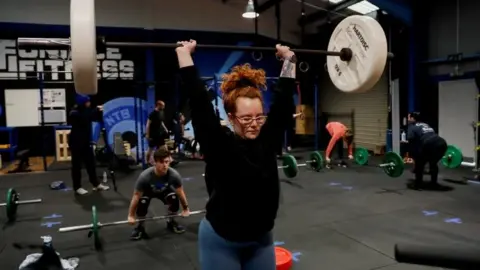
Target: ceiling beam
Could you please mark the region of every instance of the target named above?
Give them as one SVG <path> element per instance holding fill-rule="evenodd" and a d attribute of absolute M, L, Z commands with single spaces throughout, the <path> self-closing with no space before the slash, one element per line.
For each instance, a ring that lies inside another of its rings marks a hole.
<path fill-rule="evenodd" d="M 273 7 L 277 4 L 281 3 L 284 0 L 267 0 L 266 2 L 260 5 L 256 8 L 257 13 L 261 14 L 262 13 Z"/>
<path fill-rule="evenodd" d="M 352 5 L 362 1 L 363 0 L 346 0 L 332 5 L 327 8 L 327 11 L 323 10 L 320 10 L 310 14 L 306 16 L 303 20 L 299 18 L 298 22 L 301 26 L 302 23 L 306 25 L 309 24 L 313 23 L 325 17 L 328 12 L 339 12 L 347 8 Z"/>

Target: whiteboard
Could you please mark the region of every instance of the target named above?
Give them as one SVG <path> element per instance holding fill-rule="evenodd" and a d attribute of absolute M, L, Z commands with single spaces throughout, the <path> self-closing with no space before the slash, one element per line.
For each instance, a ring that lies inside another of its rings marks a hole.
<path fill-rule="evenodd" d="M 8 127 L 19 127 L 38 126 L 38 116 L 39 112 L 38 109 L 38 105 L 40 101 L 39 90 L 37 89 L 5 89 L 5 103 L 6 123 Z"/>

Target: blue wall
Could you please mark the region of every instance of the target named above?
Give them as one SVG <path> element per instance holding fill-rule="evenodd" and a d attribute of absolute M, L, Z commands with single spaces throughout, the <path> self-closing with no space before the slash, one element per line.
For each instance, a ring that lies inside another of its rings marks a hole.
<path fill-rule="evenodd" d="M 113 132 L 129 134 L 128 138 L 133 145 L 132 152 L 136 151 L 138 143 L 143 141 L 143 132 L 148 112 L 152 110 L 156 99 L 166 100 L 167 106 L 167 117 L 171 117 L 180 109 L 175 106 L 178 102 L 178 84 L 177 80 L 178 66 L 173 50 L 147 50 L 139 48 L 119 48 L 124 58 L 131 60 L 135 63 L 135 75 L 133 80 L 115 80 L 101 79 L 99 83 L 99 93 L 92 98 L 93 104 L 104 104 L 104 121 L 109 143 L 113 142 Z M 245 34 L 237 34 L 182 31 L 156 30 L 149 30 L 129 28 L 113 28 L 97 27 L 97 35 L 105 36 L 108 41 L 171 42 L 193 38 L 200 43 L 209 44 L 227 44 L 273 46 L 276 42 L 267 38 Z M 200 71 L 202 76 L 210 77 L 228 72 L 233 66 L 247 62 L 258 68 L 263 68 L 268 76 L 277 77 L 282 64 L 272 55 L 263 55 L 262 61 L 254 61 L 250 53 L 212 50 L 206 51 L 199 50 L 194 56 L 194 60 Z M 70 29 L 66 26 L 0 23 L 0 39 L 15 39 L 19 37 L 68 37 Z M 38 88 L 38 80 L 9 80 L 0 87 L 1 102 L 0 106 L 4 106 L 3 89 L 26 88 L 25 83 L 30 88 Z M 67 92 L 67 104 L 68 110 L 73 104 L 74 85 L 67 82 L 47 84 L 49 88 L 58 87 L 65 88 Z M 27 145 L 29 141 L 27 137 L 34 132 L 39 132 L 37 128 L 20 128 L 20 144 L 25 144 L 23 148 L 34 148 L 34 144 Z M 218 102 L 221 118 L 226 118 L 220 98 L 221 93 L 217 92 Z M 270 94 L 268 90 L 265 94 L 265 104 L 268 108 L 270 102 Z M 0 124 L 5 126 L 5 114 L 1 114 L 0 119 Z M 54 149 L 54 138 L 48 138 L 52 146 L 48 149 Z M 209 87 L 214 87 L 213 80 L 206 83 Z M 137 135 L 132 138 L 132 132 Z"/>

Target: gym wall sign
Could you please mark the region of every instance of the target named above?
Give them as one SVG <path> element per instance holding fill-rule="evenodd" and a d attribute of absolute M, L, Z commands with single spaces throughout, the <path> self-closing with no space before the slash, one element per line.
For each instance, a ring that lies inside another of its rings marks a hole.
<path fill-rule="evenodd" d="M 0 40 L 0 79 L 11 79 L 16 80 L 21 79 L 25 79 L 33 73 L 45 71 L 44 76 L 44 80 L 50 81 L 65 80 L 69 81 L 73 80 L 72 67 L 70 52 L 66 49 L 62 50 L 54 49 L 19 49 L 17 56 L 16 45 L 16 40 Z M 124 59 L 122 54 L 119 48 L 109 47 L 105 53 L 97 53 L 97 79 L 122 80 L 130 80 L 134 79 L 135 64 L 133 60 Z"/>

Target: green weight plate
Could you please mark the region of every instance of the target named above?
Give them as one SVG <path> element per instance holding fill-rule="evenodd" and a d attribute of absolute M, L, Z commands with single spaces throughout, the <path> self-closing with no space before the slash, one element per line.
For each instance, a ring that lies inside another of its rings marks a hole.
<path fill-rule="evenodd" d="M 402 175 L 404 170 L 404 164 L 403 160 L 401 156 L 394 152 L 386 152 L 383 162 L 385 164 L 393 163 L 393 166 L 384 166 L 383 168 L 385 173 L 389 176 L 394 178 L 398 177 Z"/>
<path fill-rule="evenodd" d="M 18 193 L 12 188 L 11 188 L 7 191 L 6 200 L 6 211 L 7 217 L 9 221 L 12 221 L 16 219 L 17 207 L 18 207 L 17 203 L 18 199 Z"/>
<path fill-rule="evenodd" d="M 310 165 L 311 169 L 315 171 L 319 171 L 323 169 L 323 164 L 324 164 L 322 155 L 317 151 L 315 151 L 310 154 Z"/>
<path fill-rule="evenodd" d="M 369 155 L 368 150 L 364 148 L 356 148 L 354 155 L 355 162 L 359 165 L 365 165 L 368 163 Z"/>
<path fill-rule="evenodd" d="M 96 206 L 92 206 L 92 231 L 94 239 L 94 243 L 95 247 L 100 247 L 100 243 L 101 243 L 99 235 L 98 216 L 96 208 Z"/>
<path fill-rule="evenodd" d="M 283 171 L 286 177 L 291 178 L 295 177 L 298 173 L 298 169 L 296 160 L 294 156 L 286 154 L 282 157 L 283 161 Z"/>
<path fill-rule="evenodd" d="M 460 149 L 457 147 L 453 145 L 448 145 L 447 149 L 442 159 L 442 163 L 444 167 L 451 168 L 451 169 L 456 168 L 460 166 L 463 160 L 463 155 Z"/>

